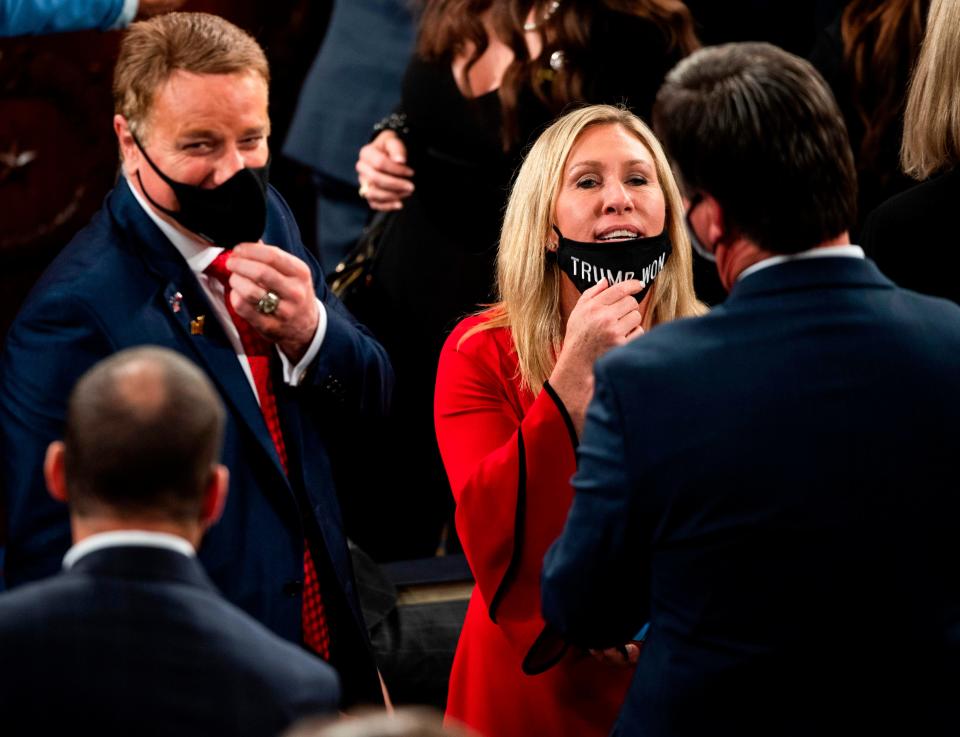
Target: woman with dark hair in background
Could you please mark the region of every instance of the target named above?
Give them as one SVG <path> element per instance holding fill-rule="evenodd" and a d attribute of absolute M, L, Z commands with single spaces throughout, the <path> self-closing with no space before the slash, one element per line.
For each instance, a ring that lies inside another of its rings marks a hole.
<path fill-rule="evenodd" d="M 680 0 L 428 0 L 423 10 L 417 48 L 406 73 L 399 110 L 383 122 L 383 130 L 361 151 L 357 166 L 361 192 L 373 209 L 394 212 L 384 230 L 365 303 L 351 305 L 387 348 L 397 375 L 391 423 L 367 450 L 386 474 L 409 468 L 406 486 L 418 496 L 391 494 L 391 477 L 366 482 L 384 495 L 376 500 L 386 521 L 377 535 L 380 557 L 414 557 L 431 553 L 450 510 L 450 494 L 434 438 L 431 408 L 437 361 L 445 336 L 458 319 L 492 298 L 494 260 L 502 213 L 511 177 L 528 142 L 567 106 L 578 101 L 624 103 L 641 116 L 647 116 L 666 71 L 698 46 L 689 12 Z"/>
<path fill-rule="evenodd" d="M 835 94 L 846 122 L 858 172 L 858 223 L 862 224 L 869 212 L 886 199 L 912 186 L 913 182 L 902 174 L 899 167 L 899 154 L 903 128 L 903 114 L 907 86 L 920 49 L 929 0 L 852 0 L 833 23 L 825 30 L 811 56 L 811 61 L 823 75 Z"/>
<path fill-rule="evenodd" d="M 960 3 L 956 0 L 932 0 L 926 35 L 909 91 L 904 119 L 904 132 L 901 158 L 904 172 L 922 183 L 884 203 L 873 212 L 865 223 L 861 242 L 865 250 L 886 275 L 903 287 L 960 302 L 960 287 L 956 276 L 960 267 L 960 251 L 957 247 L 956 208 L 960 200 Z"/>

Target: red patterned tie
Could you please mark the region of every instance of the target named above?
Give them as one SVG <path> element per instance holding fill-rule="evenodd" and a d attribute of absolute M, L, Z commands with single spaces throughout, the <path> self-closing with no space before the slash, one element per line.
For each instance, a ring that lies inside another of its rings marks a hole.
<path fill-rule="evenodd" d="M 287 471 L 287 455 L 279 419 L 270 368 L 270 362 L 274 352 L 273 345 L 236 313 L 230 301 L 229 270 L 227 263 L 231 253 L 223 250 L 205 270 L 206 274 L 216 279 L 223 285 L 226 307 L 238 332 L 251 371 L 265 421 L 285 472 Z M 304 549 L 304 580 L 302 610 L 303 639 L 306 645 L 323 658 L 329 660 L 329 632 L 317 574 L 309 546 L 305 540 Z"/>

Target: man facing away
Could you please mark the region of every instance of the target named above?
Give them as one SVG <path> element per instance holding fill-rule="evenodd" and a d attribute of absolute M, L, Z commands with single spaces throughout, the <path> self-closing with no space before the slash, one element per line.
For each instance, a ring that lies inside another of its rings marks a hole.
<path fill-rule="evenodd" d="M 706 317 L 667 324 L 601 360 L 596 367 L 596 390 L 581 442 L 575 500 L 564 532 L 546 557 L 543 584 L 544 617 L 576 644 L 599 649 L 627 640 L 647 619 L 652 623 L 618 727 L 619 734 L 670 735 L 957 734 L 960 657 L 960 497 L 957 478 L 957 425 L 960 409 L 960 307 L 897 288 L 847 239 L 856 197 L 853 162 L 840 112 L 821 77 L 805 61 L 766 44 L 734 44 L 700 50 L 670 72 L 657 98 L 654 123 L 679 172 L 688 197 L 690 231 L 715 264 L 730 297 Z"/>
<path fill-rule="evenodd" d="M 62 573 L 0 596 L 0 704 L 5 734 L 190 735 L 274 735 L 300 715 L 335 710 L 340 692 L 335 671 L 327 664 L 273 634 L 242 611 L 221 599 L 194 555 L 206 529 L 217 521 L 227 496 L 228 471 L 216 461 L 222 444 L 225 413 L 213 386 L 198 368 L 171 351 L 151 347 L 122 351 L 96 365 L 80 379 L 69 400 L 64 440 L 50 444 L 43 469 L 51 496 L 68 504 L 74 544 L 64 557 Z"/>
<path fill-rule="evenodd" d="M 393 376 L 384 350 L 327 289 L 317 264 L 305 251 L 291 213 L 277 192 L 267 185 L 269 160 L 268 67 L 263 51 L 252 37 L 221 18 L 203 13 L 172 13 L 134 24 L 123 38 L 114 75 L 115 129 L 122 158 L 122 175 L 101 209 L 55 260 L 29 296 L 9 332 L 0 365 L 0 478 L 9 502 L 5 581 L 11 587 L 54 573 L 70 541 L 66 513 L 46 498 L 38 469 L 48 443 L 61 435 L 66 395 L 84 369 L 118 350 L 150 343 L 168 347 L 201 366 L 216 387 L 227 411 L 223 461 L 231 473 L 232 490 L 219 523 L 206 535 L 197 555 L 223 595 L 287 640 L 303 644 L 339 670 L 346 702 L 382 700 L 380 685 L 359 606 L 325 444 L 341 418 L 382 414 L 389 399 Z"/>

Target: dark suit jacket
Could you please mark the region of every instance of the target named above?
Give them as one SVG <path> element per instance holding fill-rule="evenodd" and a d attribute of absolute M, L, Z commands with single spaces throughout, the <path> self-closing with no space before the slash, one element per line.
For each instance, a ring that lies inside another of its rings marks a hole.
<path fill-rule="evenodd" d="M 161 548 L 127 546 L 97 550 L 79 559 L 73 568 L 47 580 L 16 589 L 0 597 L 0 652 L 4 653 L 0 675 L 0 712 L 3 716 L 3 733 L 9 735 L 191 735 L 240 735 L 272 737 L 301 715 L 336 710 L 339 690 L 333 668 L 273 634 L 219 596 L 195 559 Z"/>
<path fill-rule="evenodd" d="M 219 389 L 228 412 L 223 457 L 231 473 L 231 487 L 222 519 L 206 535 L 198 556 L 224 596 L 289 641 L 300 641 L 304 539 L 311 540 L 332 630 L 333 660 L 343 678 L 346 698 L 378 698 L 379 687 L 359 607 L 323 437 L 335 428 L 337 414 L 344 411 L 380 413 L 388 400 L 393 375 L 384 351 L 326 288 L 314 260 L 304 251 L 291 213 L 276 191 L 270 190 L 264 242 L 281 247 L 307 262 L 329 319 L 323 345 L 300 387 L 287 387 L 279 376 L 274 383 L 289 459 L 290 477 L 285 475 L 255 397 L 232 348 L 188 265 L 136 202 L 125 180 L 121 180 L 88 226 L 64 249 L 35 287 L 10 330 L 0 366 L 0 460 L 8 501 L 6 580 L 10 587 L 55 573 L 69 542 L 67 511 L 46 495 L 40 471 L 46 444 L 61 435 L 66 398 L 76 379 L 95 362 L 121 349 L 151 343 L 178 351 L 204 368 Z M 191 322 L 205 315 L 202 334 L 192 334 Z"/>
<path fill-rule="evenodd" d="M 957 734 L 960 648 L 960 495 L 957 483 L 957 420 L 960 412 L 960 308 L 894 287 L 868 260 L 820 257 L 769 267 L 738 281 L 725 304 L 702 318 L 669 323 L 599 360 L 595 389 L 580 447 L 575 500 L 563 534 L 546 557 L 543 582 L 544 617 L 579 645 L 599 647 L 627 641 L 648 618 L 652 624 L 619 725 L 622 734 L 667 735 Z"/>
<path fill-rule="evenodd" d="M 861 235 L 861 244 L 885 274 L 899 285 L 910 289 L 960 302 L 960 244 L 955 213 L 960 197 L 960 166 L 924 182 L 909 190 L 887 200 L 868 216 Z"/>

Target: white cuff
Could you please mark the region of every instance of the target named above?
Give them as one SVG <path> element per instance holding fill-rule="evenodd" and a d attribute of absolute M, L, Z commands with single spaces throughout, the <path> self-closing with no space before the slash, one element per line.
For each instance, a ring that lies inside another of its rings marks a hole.
<path fill-rule="evenodd" d="M 288 357 L 277 347 L 282 363 L 284 382 L 288 385 L 297 386 L 303 381 L 310 363 L 316 358 L 324 339 L 328 320 L 325 307 L 317 297 L 316 302 L 318 310 L 318 322 L 315 334 L 305 354 L 297 364 L 293 365 Z"/>
<path fill-rule="evenodd" d="M 139 0 L 123 0 L 122 9 L 109 30 L 115 30 L 124 28 L 132 22 L 136 15 L 139 9 Z"/>

